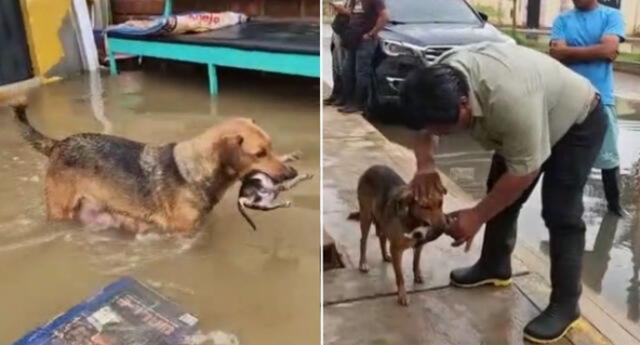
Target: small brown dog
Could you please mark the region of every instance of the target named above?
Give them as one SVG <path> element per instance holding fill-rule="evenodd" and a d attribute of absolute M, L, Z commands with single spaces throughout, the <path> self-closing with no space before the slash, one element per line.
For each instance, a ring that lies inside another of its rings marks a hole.
<path fill-rule="evenodd" d="M 359 211 L 351 214 L 348 218 L 354 220 L 359 219 L 362 237 L 360 243 L 360 257 L 359 270 L 366 273 L 369 269 L 366 255 L 368 234 L 372 223 L 375 225 L 383 260 L 387 262 L 392 261 L 395 274 L 398 293 L 398 303 L 404 306 L 408 305 L 408 301 L 402 269 L 402 256 L 404 251 L 409 248 L 414 248 L 413 269 L 415 283 L 423 283 L 420 266 L 420 257 L 422 248 L 425 243 L 435 240 L 444 232 L 447 225 L 447 219 L 442 210 L 443 196 L 447 193 L 443 187 L 431 191 L 427 202 L 419 204 L 415 200 L 410 188 L 397 173 L 387 166 L 375 165 L 366 170 L 359 180 L 357 191 L 359 207 Z M 391 255 L 387 251 L 387 239 L 389 240 Z M 438 173 L 434 173 L 433 178 L 439 179 Z M 433 185 L 441 186 L 440 182 Z"/>
<path fill-rule="evenodd" d="M 189 140 L 163 145 L 150 145 L 115 136 L 91 133 L 76 134 L 61 140 L 56 140 L 45 136 L 32 127 L 26 116 L 26 106 L 23 102 L 12 105 L 23 137 L 37 150 L 49 158 L 49 164 L 46 174 L 45 186 L 47 217 L 52 220 L 78 219 L 90 226 L 122 228 L 134 232 L 140 232 L 152 227 L 175 232 L 191 232 L 221 199 L 228 188 L 251 171 L 262 171 L 275 181 L 281 182 L 296 177 L 297 172 L 283 163 L 289 156 L 278 157 L 273 154 L 270 137 L 250 119 L 242 118 L 229 119 Z"/>

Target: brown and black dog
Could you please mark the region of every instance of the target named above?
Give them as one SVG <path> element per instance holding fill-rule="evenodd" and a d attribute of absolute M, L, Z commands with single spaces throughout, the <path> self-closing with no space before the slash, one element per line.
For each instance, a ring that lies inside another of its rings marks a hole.
<path fill-rule="evenodd" d="M 61 140 L 49 138 L 37 131 L 28 121 L 24 101 L 13 105 L 15 116 L 23 137 L 37 150 L 50 158 L 45 181 L 47 217 L 52 220 L 76 219 L 91 225 L 122 228 L 134 232 L 145 231 L 152 226 L 166 231 L 191 233 L 219 201 L 230 186 L 250 172 L 257 171 L 265 173 L 275 181 L 284 181 L 295 177 L 298 172 L 283 163 L 291 158 L 287 155 L 280 157 L 273 154 L 270 137 L 249 118 L 234 118 L 226 120 L 194 138 L 184 141 L 162 145 L 146 144 L 115 136 L 91 133 L 75 134 Z"/>
<path fill-rule="evenodd" d="M 409 187 L 397 173 L 387 166 L 376 165 L 367 169 L 359 180 L 357 190 L 359 211 L 349 215 L 349 219 L 360 221 L 361 234 L 359 270 L 366 273 L 369 269 L 366 255 L 368 234 L 372 223 L 375 225 L 383 260 L 387 262 L 392 261 L 398 290 L 398 303 L 402 305 L 408 305 L 408 301 L 402 269 L 402 256 L 404 251 L 409 248 L 414 248 L 413 269 L 415 283 L 423 283 L 420 266 L 420 257 L 423 245 L 440 237 L 447 227 L 448 221 L 442 210 L 443 197 L 447 192 L 438 181 L 432 185 L 440 186 L 429 191 L 428 200 L 418 203 Z M 387 240 L 389 240 L 391 255 L 387 251 Z M 433 173 L 432 178 L 439 179 L 438 173 Z"/>

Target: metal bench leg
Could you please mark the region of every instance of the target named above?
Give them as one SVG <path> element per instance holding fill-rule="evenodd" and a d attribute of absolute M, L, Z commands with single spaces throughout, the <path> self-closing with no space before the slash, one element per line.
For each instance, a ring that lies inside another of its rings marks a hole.
<path fill-rule="evenodd" d="M 164 16 L 168 16 L 171 15 L 173 8 L 173 0 L 165 0 L 165 5 L 163 13 Z"/>
<path fill-rule="evenodd" d="M 217 95 L 218 93 L 218 83 L 217 79 L 216 66 L 212 64 L 208 64 L 209 84 L 210 94 L 213 95 Z"/>
<path fill-rule="evenodd" d="M 110 50 L 108 50 L 107 55 L 108 53 L 109 66 L 110 74 L 112 75 L 116 75 L 118 74 L 117 63 L 115 57 L 115 53 Z"/>

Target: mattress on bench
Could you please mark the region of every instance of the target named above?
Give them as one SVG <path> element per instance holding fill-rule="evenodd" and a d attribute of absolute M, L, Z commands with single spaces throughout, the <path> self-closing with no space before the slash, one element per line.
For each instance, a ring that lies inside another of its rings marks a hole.
<path fill-rule="evenodd" d="M 255 50 L 282 53 L 316 55 L 320 55 L 320 31 L 318 23 L 296 22 L 285 22 L 249 21 L 249 22 L 203 33 L 163 36 L 146 36 L 130 35 L 112 32 L 108 33 L 108 37 L 146 41 L 163 42 L 207 46 L 219 46 L 247 50 Z"/>

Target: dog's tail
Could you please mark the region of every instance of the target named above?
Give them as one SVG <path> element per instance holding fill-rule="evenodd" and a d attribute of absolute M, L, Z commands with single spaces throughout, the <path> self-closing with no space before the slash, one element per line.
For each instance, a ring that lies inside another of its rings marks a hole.
<path fill-rule="evenodd" d="M 360 219 L 360 213 L 359 211 L 355 211 L 350 213 L 347 218 L 349 220 L 353 220 L 355 221 Z"/>
<path fill-rule="evenodd" d="M 28 120 L 26 113 L 27 104 L 24 97 L 22 97 L 10 103 L 10 104 L 14 111 L 16 121 L 20 129 L 22 137 L 37 151 L 47 156 L 50 156 L 51 152 L 58 141 L 51 138 L 47 137 L 35 129 Z"/>

